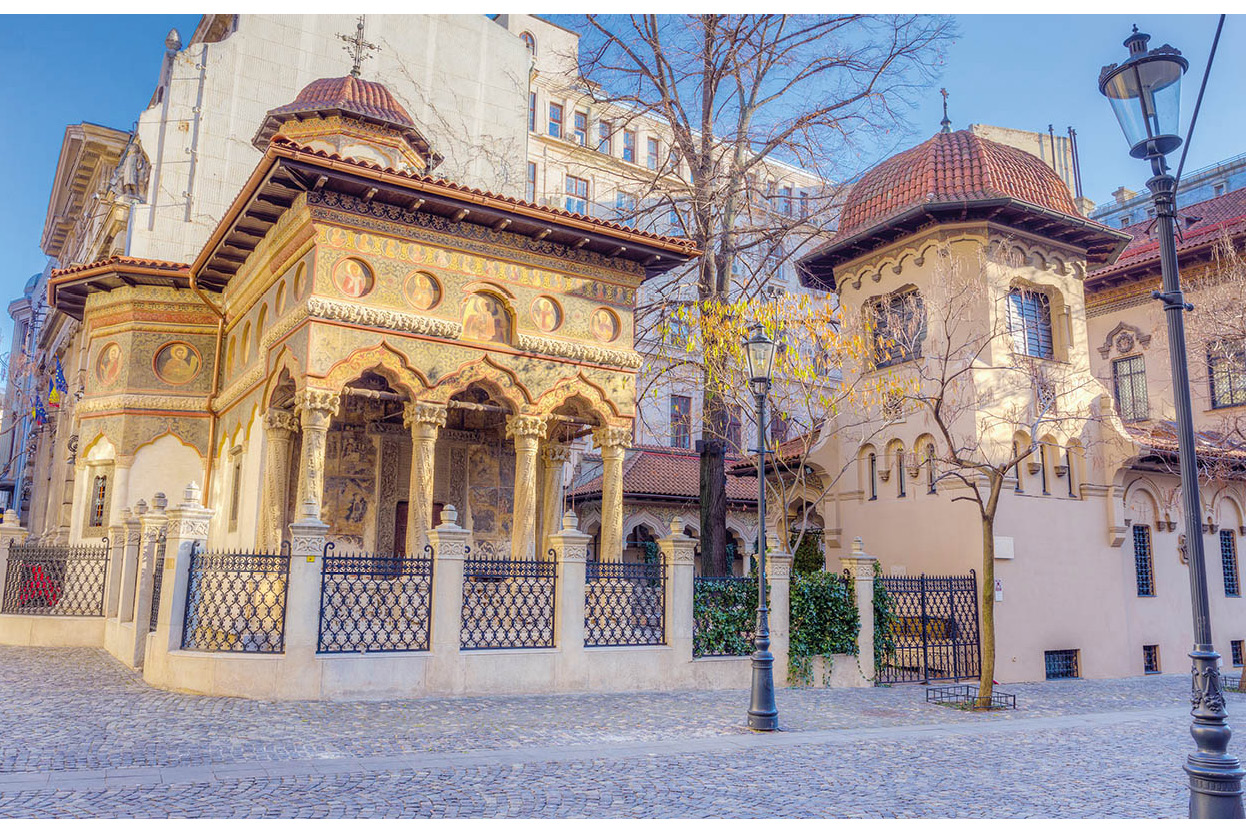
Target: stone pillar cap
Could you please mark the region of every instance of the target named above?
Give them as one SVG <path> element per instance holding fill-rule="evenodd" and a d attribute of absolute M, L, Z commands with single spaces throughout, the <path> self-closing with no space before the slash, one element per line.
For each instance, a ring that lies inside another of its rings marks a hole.
<path fill-rule="evenodd" d="M 446 504 L 441 511 L 440 526 L 447 526 L 457 527 L 458 512 L 455 506 L 451 504 Z"/>
<path fill-rule="evenodd" d="M 574 510 L 568 508 L 562 519 L 562 530 L 578 530 L 578 519 Z"/>

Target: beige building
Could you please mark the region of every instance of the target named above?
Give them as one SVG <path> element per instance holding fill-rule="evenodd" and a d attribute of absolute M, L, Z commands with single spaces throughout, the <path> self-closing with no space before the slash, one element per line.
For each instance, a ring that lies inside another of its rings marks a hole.
<path fill-rule="evenodd" d="M 998 645 L 997 679 L 1006 682 L 1064 676 L 1111 677 L 1185 668 L 1191 630 L 1187 568 L 1183 560 L 1172 437 L 1161 429 L 1172 413 L 1160 310 L 1148 298 L 1158 273 L 1156 245 L 1101 226 L 1080 216 L 1064 183 L 1037 158 L 968 131 L 942 134 L 881 164 L 858 183 L 849 195 L 837 236 L 805 261 L 809 283 L 837 291 L 845 311 L 891 309 L 900 298 L 926 305 L 911 348 L 879 352 L 866 380 L 885 374 L 912 392 L 930 391 L 944 371 L 964 375 L 953 431 L 956 444 L 1007 461 L 1011 449 L 1034 450 L 1007 478 L 995 526 L 995 604 Z M 846 472 L 822 501 L 829 555 L 839 555 L 859 536 L 889 575 L 963 574 L 982 565 L 979 512 L 959 478 L 951 477 L 947 441 L 921 407 L 875 412 L 873 422 L 824 446 L 818 463 L 823 474 Z M 1244 528 L 1241 474 L 1204 487 L 1206 544 L 1214 633 L 1227 663 L 1240 666 L 1246 618 L 1235 553 Z M 941 318 L 959 280 L 972 273 L 978 288 L 949 318 Z M 947 321 L 971 335 L 948 354 Z M 1138 392 L 1150 392 L 1150 408 L 1139 411 Z M 1206 428 L 1213 413 L 1204 410 L 1199 422 Z M 1125 376 L 1142 372 L 1146 385 Z M 922 304 L 904 308 L 922 315 Z"/>

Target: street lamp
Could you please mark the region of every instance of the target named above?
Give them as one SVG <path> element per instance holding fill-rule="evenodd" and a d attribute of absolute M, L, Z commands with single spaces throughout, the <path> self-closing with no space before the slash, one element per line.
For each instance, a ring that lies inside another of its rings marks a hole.
<path fill-rule="evenodd" d="M 771 731 L 778 729 L 773 672 L 774 659 L 771 652 L 768 619 L 766 574 L 765 483 L 766 449 L 766 399 L 772 383 L 776 346 L 775 342 L 767 336 L 761 323 L 751 326 L 749 338 L 743 342 L 747 364 L 750 384 L 756 400 L 759 463 L 758 472 L 758 597 L 757 622 L 752 659 L 752 681 L 748 721 L 749 729 Z"/>
<path fill-rule="evenodd" d="M 1195 818 L 1243 818 L 1242 771 L 1238 758 L 1226 753 L 1231 734 L 1227 719 L 1219 669 L 1220 655 L 1215 651 L 1212 642 L 1192 414 L 1183 313 L 1194 308 L 1184 301 L 1179 279 L 1175 235 L 1175 179 L 1168 171 L 1165 155 L 1179 149 L 1180 81 L 1189 63 L 1169 44 L 1147 51 L 1148 36 L 1135 28 L 1124 42 L 1130 55 L 1122 64 L 1103 67 L 1099 81 L 1100 92 L 1108 98 L 1129 144 L 1132 157 L 1150 160 L 1154 176 L 1146 183 L 1153 196 L 1160 248 L 1163 292 L 1153 292 L 1166 314 L 1177 421 L 1180 477 L 1182 487 L 1194 629 L 1192 711 L 1191 733 L 1197 746 L 1184 765 L 1190 782 L 1190 817 Z"/>

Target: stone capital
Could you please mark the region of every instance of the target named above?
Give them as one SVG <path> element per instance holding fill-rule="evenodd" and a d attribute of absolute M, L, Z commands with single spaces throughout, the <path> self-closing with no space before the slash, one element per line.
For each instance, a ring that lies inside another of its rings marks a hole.
<path fill-rule="evenodd" d="M 508 418 L 506 426 L 507 436 L 516 439 L 523 437 L 540 438 L 544 437 L 549 419 L 547 415 L 520 414 Z"/>
<path fill-rule="evenodd" d="M 572 450 L 569 446 L 561 444 L 554 444 L 552 443 L 545 446 L 543 452 L 543 457 L 546 463 L 555 465 L 567 463 L 570 459 Z"/>
<path fill-rule="evenodd" d="M 767 556 L 766 567 L 767 576 L 771 579 L 780 580 L 790 580 L 794 558 L 792 555 L 784 553 L 772 553 Z"/>
<path fill-rule="evenodd" d="M 296 397 L 296 411 L 299 415 L 302 428 L 327 429 L 332 418 L 338 411 L 340 406 L 340 395 L 333 392 L 309 388 L 298 393 Z"/>
<path fill-rule="evenodd" d="M 607 450 L 621 452 L 631 445 L 632 430 L 630 426 L 605 426 L 594 430 L 593 436 L 596 443 L 604 454 Z"/>
<path fill-rule="evenodd" d="M 275 433 L 285 432 L 290 433 L 298 431 L 300 427 L 299 419 L 294 413 L 281 409 L 270 408 L 265 412 L 264 421 L 265 430 Z"/>
<path fill-rule="evenodd" d="M 448 410 L 446 406 L 438 403 L 418 402 L 409 402 L 404 404 L 403 410 L 404 426 L 412 432 L 413 436 L 422 435 L 430 435 L 435 437 L 436 432 L 446 424 Z"/>

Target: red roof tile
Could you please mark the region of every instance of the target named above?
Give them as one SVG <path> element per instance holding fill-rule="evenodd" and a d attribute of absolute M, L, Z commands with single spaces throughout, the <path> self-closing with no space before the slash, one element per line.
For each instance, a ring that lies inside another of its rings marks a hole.
<path fill-rule="evenodd" d="M 1153 451 L 1175 455 L 1178 451 L 1178 445 L 1175 422 L 1161 421 L 1149 426 L 1125 425 L 1127 432 L 1138 442 Z M 1230 442 L 1221 433 L 1205 430 L 1195 432 L 1196 455 L 1206 458 L 1246 462 L 1246 450 Z"/>
<path fill-rule="evenodd" d="M 95 261 L 91 263 L 79 265 L 53 270 L 50 276 L 53 279 L 88 271 L 107 266 L 158 269 L 188 273 L 190 264 L 153 259 L 147 259 L 121 255 Z"/>
<path fill-rule="evenodd" d="M 662 447 L 642 446 L 631 449 L 625 454 L 623 480 L 624 498 L 642 496 L 700 499 L 700 459 L 698 454 Z M 733 461 L 727 461 L 726 496 L 729 501 L 755 502 L 757 497 L 757 482 L 755 477 L 730 475 Z M 571 491 L 571 496 L 584 497 L 601 495 L 602 479 L 599 474 Z"/>
<path fill-rule="evenodd" d="M 348 112 L 404 126 L 415 127 L 412 117 L 383 84 L 348 75 L 344 77 L 318 79 L 307 85 L 291 103 L 270 110 L 267 114 L 277 116 L 289 114 L 330 110 Z"/>
<path fill-rule="evenodd" d="M 1225 235 L 1234 236 L 1246 234 L 1246 189 L 1239 189 L 1208 200 L 1187 206 L 1179 206 L 1177 214 L 1179 218 L 1178 255 L 1212 245 Z M 1154 221 L 1149 220 L 1123 229 L 1133 238 L 1113 265 L 1089 272 L 1087 284 L 1134 269 L 1150 266 L 1159 269 L 1159 242 Z"/>

